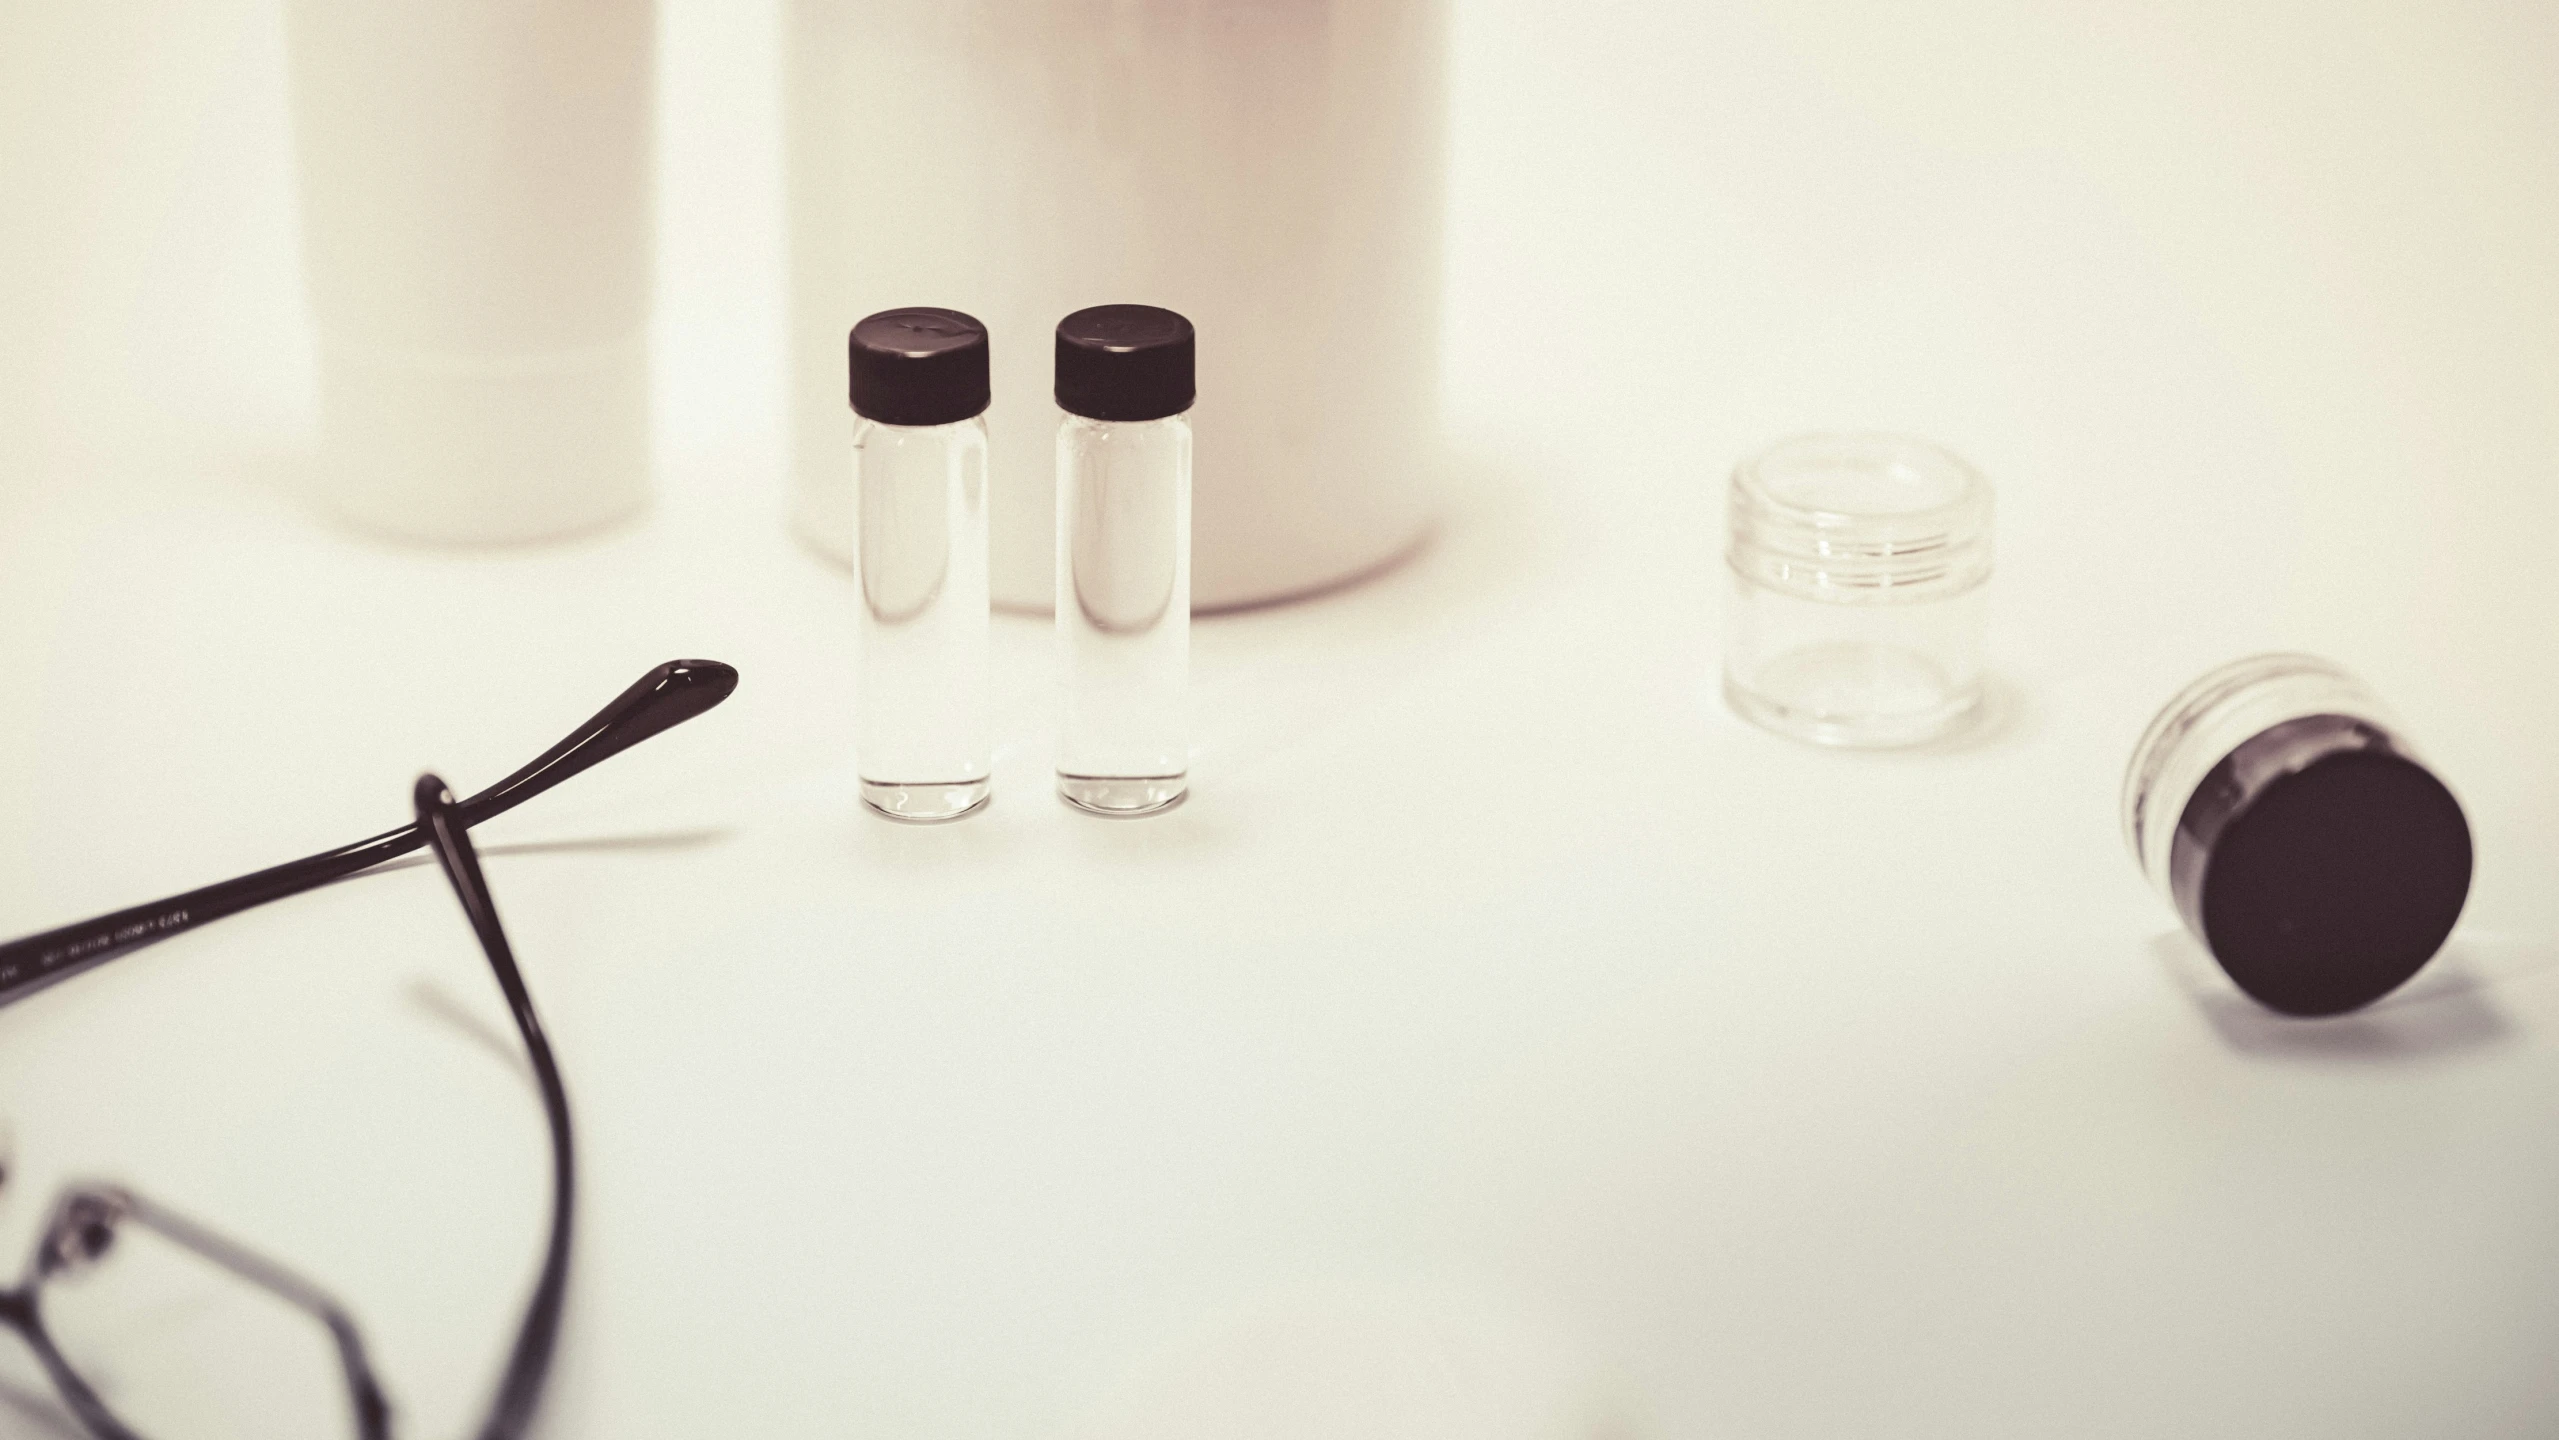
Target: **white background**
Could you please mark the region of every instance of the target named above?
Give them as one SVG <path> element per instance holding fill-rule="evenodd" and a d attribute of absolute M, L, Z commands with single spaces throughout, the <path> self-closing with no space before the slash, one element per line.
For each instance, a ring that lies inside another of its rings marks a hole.
<path fill-rule="evenodd" d="M 657 660 L 703 654 L 745 672 L 733 702 L 488 828 L 492 879 L 570 1072 L 590 1181 L 557 1434 L 1371 1434 L 2532 1436 L 2559 1432 L 2559 567 L 2559 12 L 2545 5 L 1771 6 L 1458 4 L 1446 371 L 1460 469 L 1436 545 L 1401 571 L 1317 603 L 1201 624 L 1196 798 L 1149 823 L 1083 821 L 1046 797 L 1045 626 L 1000 622 L 998 802 L 961 827 L 906 831 L 859 817 L 850 792 L 850 588 L 783 533 L 781 223 L 773 7 L 669 0 L 662 25 L 658 504 L 642 523 L 571 546 L 469 557 L 386 548 L 325 529 L 291 498 L 314 423 L 276 9 L 208 4 L 9 5 L 0 28 L 0 932 L 22 933 L 395 825 L 422 764 L 472 790 L 527 758 Z M 539 1112 L 503 1044 L 503 1009 L 437 876 L 410 868 L 222 922 L 0 1011 L 0 1102 L 22 1169 L 0 1201 L 0 1256 L 21 1253 L 58 1178 L 124 1178 L 293 1260 L 353 1303 L 413 1435 L 458 1434 L 483 1398 L 535 1256 L 544 1199 Z M 2275 645 L 2332 654 L 2384 693 L 2467 804 L 2481 856 L 2469 912 L 2437 969 L 2371 1013 L 2318 1026 L 2273 1021 L 2232 996 L 2136 877 L 2115 828 L 2118 772 L 2149 714 L 2207 665 Z M 1746 728 L 1713 699 L 1723 475 L 1776 435 L 1829 425 L 1910 429 L 1956 447 L 1999 485 L 1994 723 L 1972 742 L 1917 756 L 1821 754 Z M 0 1403 L 0 1435 L 48 1432 Z"/>

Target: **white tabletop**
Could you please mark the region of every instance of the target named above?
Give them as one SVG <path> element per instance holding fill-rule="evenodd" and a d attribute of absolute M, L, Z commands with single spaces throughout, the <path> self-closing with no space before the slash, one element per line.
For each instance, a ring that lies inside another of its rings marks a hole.
<path fill-rule="evenodd" d="M 961 826 L 907 830 L 861 816 L 851 794 L 849 584 L 786 537 L 780 438 L 781 231 L 769 6 L 665 5 L 658 504 L 641 523 L 572 545 L 481 556 L 393 549 L 331 531 L 291 498 L 311 416 L 274 13 L 247 0 L 88 28 L 88 7 L 35 7 L 0 66 L 55 107 L 9 118 L 10 265 L 0 538 L 0 932 L 23 933 L 397 825 L 422 765 L 471 790 L 525 760 L 658 660 L 706 655 L 743 671 L 732 702 L 485 828 L 491 879 L 570 1076 L 588 1184 L 556 1435 L 873 1435 L 2522 1436 L 2559 1432 L 2559 666 L 2559 19 L 2507 8 L 2176 5 L 2082 22 L 2040 7 L 1459 6 L 1446 374 L 1458 470 L 1432 547 L 1367 586 L 1198 626 L 1196 796 L 1151 822 L 1087 821 L 1048 798 L 1045 622 L 1000 621 L 997 802 Z M 0 1260 L 19 1254 L 61 1177 L 121 1178 L 291 1259 L 350 1301 L 379 1351 L 408 1435 L 458 1434 L 491 1383 L 543 1222 L 541 1121 L 470 935 L 432 867 L 410 867 L 222 921 L 0 1010 L 0 1102 L 22 1169 L 0 1201 Z M 2445 956 L 2403 994 L 2342 1021 L 2281 1022 L 2238 999 L 2136 875 L 2115 827 L 2118 775 L 2151 712 L 2209 664 L 2273 646 L 2331 654 L 2374 684 L 2465 801 L 2480 856 L 2470 907 Z M 1715 699 L 1722 478 L 1738 454 L 1795 429 L 1903 428 L 1953 445 L 1999 486 L 1994 723 L 1966 744 L 1899 756 L 1819 753 L 1742 725 Z M 0 1435 L 48 1433 L 0 1403 Z"/>

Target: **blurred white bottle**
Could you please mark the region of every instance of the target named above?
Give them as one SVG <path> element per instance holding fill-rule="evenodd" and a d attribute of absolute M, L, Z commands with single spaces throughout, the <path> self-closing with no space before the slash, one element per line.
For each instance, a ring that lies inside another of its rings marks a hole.
<path fill-rule="evenodd" d="M 1206 610 L 1303 594 L 1372 570 L 1414 546 L 1437 507 L 1446 0 L 785 0 L 797 528 L 818 549 L 849 563 L 853 521 L 841 464 L 840 321 L 927 294 L 983 318 L 997 338 L 1042 336 L 1061 314 L 1130 295 L 1173 308 L 1216 338 L 1201 378 L 1216 401 L 1201 421 L 1196 499 L 1197 604 Z M 1046 357 L 1037 344 L 998 344 L 994 359 L 992 571 L 999 606 L 1046 609 L 1053 595 Z"/>
<path fill-rule="evenodd" d="M 647 0 L 288 0 L 288 37 L 307 279 L 317 325 L 323 455 L 312 498 L 356 527 L 405 539 L 464 544 L 529 541 L 589 530 L 635 511 L 647 497 L 654 3 Z"/>

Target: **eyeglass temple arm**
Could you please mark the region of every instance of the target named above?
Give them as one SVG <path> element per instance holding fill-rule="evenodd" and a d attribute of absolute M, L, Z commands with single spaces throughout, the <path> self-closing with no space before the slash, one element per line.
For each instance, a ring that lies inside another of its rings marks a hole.
<path fill-rule="evenodd" d="M 546 1383 L 560 1328 L 571 1248 L 575 1182 L 572 1128 L 565 1088 L 529 992 L 513 956 L 458 805 L 438 777 L 421 775 L 414 792 L 419 827 L 449 878 L 500 985 L 526 1045 L 550 1123 L 554 1174 L 552 1222 L 543 1265 L 480 1435 L 480 1440 L 516 1440 L 530 1423 Z"/>
<path fill-rule="evenodd" d="M 37 988 L 146 943 L 358 873 L 420 848 L 425 838 L 414 823 L 335 849 L 148 904 L 132 907 L 0 945 L 0 1005 L 8 1004 Z M 531 762 L 457 806 L 466 827 L 494 817 L 630 747 L 719 705 L 735 688 L 738 676 L 733 667 L 713 661 L 679 659 L 656 667 L 572 733 Z"/>

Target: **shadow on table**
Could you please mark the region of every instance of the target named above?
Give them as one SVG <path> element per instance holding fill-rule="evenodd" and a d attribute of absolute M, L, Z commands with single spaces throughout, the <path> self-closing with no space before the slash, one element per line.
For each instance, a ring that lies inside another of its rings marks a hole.
<path fill-rule="evenodd" d="M 733 832 L 723 825 L 641 834 L 580 837 L 551 840 L 484 844 L 475 848 L 482 857 L 580 853 L 651 852 L 702 848 L 729 839 Z M 333 886 L 369 876 L 436 864 L 431 854 L 410 854 L 328 882 Z"/>
<path fill-rule="evenodd" d="M 424 1015 L 454 1030 L 532 1084 L 535 1078 L 518 1037 L 487 1024 L 479 1014 L 436 981 L 421 977 L 410 986 L 407 999 Z M 682 850 L 704 847 L 727 839 L 731 833 L 725 826 L 689 830 L 497 844 L 479 847 L 482 856 L 526 855 L 563 853 Z M 417 855 L 385 863 L 378 871 L 434 864 L 432 856 Z"/>
<path fill-rule="evenodd" d="M 2511 957 L 2491 965 L 2478 946 L 2457 936 L 2424 970 L 2396 991 L 2364 1009 L 2339 1016 L 2309 1019 L 2273 1013 L 2238 991 L 2194 937 L 2181 929 L 2157 935 L 2148 943 L 2153 956 L 2231 1050 L 2251 1057 L 2351 1064 L 2409 1063 L 2473 1052 L 2508 1043 L 2519 1037 L 2519 1028 L 2490 992 L 2493 986 L 2524 971 L 2546 968 L 2527 959 L 2519 968 Z"/>
<path fill-rule="evenodd" d="M 574 837 L 553 840 L 493 843 L 477 847 L 481 856 L 512 856 L 567 853 L 689 850 L 706 847 L 728 839 L 733 832 L 727 826 L 707 826 L 688 829 L 633 834 Z M 433 863 L 431 856 L 412 856 L 394 864 L 408 865 Z"/>
<path fill-rule="evenodd" d="M 428 1018 L 451 1029 L 522 1078 L 529 1087 L 538 1084 L 520 1040 L 491 1026 L 451 991 L 430 978 L 420 977 L 411 982 L 406 995 L 411 1005 Z"/>
<path fill-rule="evenodd" d="M 1935 740 L 1916 746 L 1878 753 L 1889 755 L 1926 756 L 1966 754 L 2010 747 L 2029 738 L 2041 721 L 2040 711 L 2025 688 L 1996 670 L 1984 673 L 1982 697 L 1974 712 L 1958 728 Z"/>
<path fill-rule="evenodd" d="M 1983 674 L 1981 699 L 1972 712 L 1945 735 L 1917 744 L 1875 748 L 1823 747 L 1800 741 L 1787 742 L 1835 754 L 1856 763 L 1899 766 L 1920 759 L 1977 754 L 2016 748 L 2030 740 L 2043 724 L 2043 712 L 2030 691 L 2005 674 L 1992 669 Z M 1696 690 L 1700 703 L 1719 719 L 1748 732 L 1757 730 L 1753 722 L 1733 709 L 1724 693 L 1721 672 L 1703 678 Z"/>
<path fill-rule="evenodd" d="M 562 853 L 672 850 L 698 848 L 727 839 L 732 833 L 727 827 L 716 827 L 621 836 L 601 836 L 479 846 L 482 857 Z M 152 949 L 193 930 L 171 935 L 158 935 L 64 967 L 14 993 L 12 1003 L 44 991 L 112 961 Z M 331 879 L 313 888 L 326 889 L 376 875 L 435 864 L 430 855 L 412 854 Z"/>

